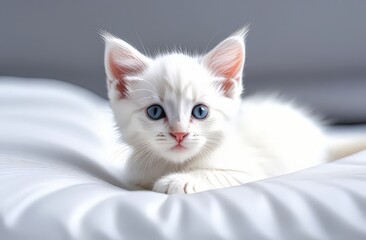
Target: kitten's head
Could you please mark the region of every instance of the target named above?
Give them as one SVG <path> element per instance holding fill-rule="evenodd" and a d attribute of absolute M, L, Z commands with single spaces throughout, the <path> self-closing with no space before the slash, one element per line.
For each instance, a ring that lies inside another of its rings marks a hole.
<path fill-rule="evenodd" d="M 105 66 L 107 78 L 108 93 L 118 126 L 125 141 L 138 151 L 144 151 L 173 163 L 182 163 L 195 157 L 207 155 L 219 145 L 228 124 L 237 111 L 242 90 L 242 73 L 245 57 L 245 50 L 244 39 L 247 32 L 246 28 L 228 37 L 212 50 L 203 56 L 190 56 L 177 52 L 158 56 L 154 58 L 147 57 L 122 40 L 108 34 L 103 35 L 106 41 L 105 60 Z"/>

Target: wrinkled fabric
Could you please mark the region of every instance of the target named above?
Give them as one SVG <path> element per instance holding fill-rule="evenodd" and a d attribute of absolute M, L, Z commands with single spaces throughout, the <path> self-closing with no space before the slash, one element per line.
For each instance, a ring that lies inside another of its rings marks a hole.
<path fill-rule="evenodd" d="M 294 173 L 230 188 L 215 190 L 189 195 L 167 195 L 146 191 L 124 191 L 120 174 L 123 162 L 112 160 L 119 156 L 122 160 L 127 152 L 116 148 L 118 140 L 106 101 L 80 88 L 62 82 L 47 80 L 28 81 L 14 78 L 0 78 L 0 239 L 11 240 L 67 240 L 86 239 L 91 240 L 152 239 L 327 239 L 366 239 L 366 150 L 344 159 Z M 353 131 L 355 127 L 345 127 L 342 132 Z"/>

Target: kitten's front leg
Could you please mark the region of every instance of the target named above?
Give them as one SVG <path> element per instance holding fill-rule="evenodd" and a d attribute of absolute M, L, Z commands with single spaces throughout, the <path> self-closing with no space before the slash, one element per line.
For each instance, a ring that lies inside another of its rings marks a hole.
<path fill-rule="evenodd" d="M 213 189 L 235 186 L 256 180 L 246 173 L 238 171 L 226 170 L 196 170 L 191 172 L 181 173 L 176 173 L 167 175 L 157 180 L 154 185 L 153 191 L 169 194 L 173 194 L 180 193 L 186 194 L 198 192 Z"/>

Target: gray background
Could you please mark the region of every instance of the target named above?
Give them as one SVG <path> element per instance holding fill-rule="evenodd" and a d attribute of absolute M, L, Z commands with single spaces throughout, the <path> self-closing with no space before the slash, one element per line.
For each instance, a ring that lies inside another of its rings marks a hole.
<path fill-rule="evenodd" d="M 352 123 L 366 121 L 366 1 L 346 1 L 335 0 L 317 1 L 313 0 L 303 1 L 226 1 L 218 0 L 196 1 L 191 0 L 179 1 L 117 1 L 113 0 L 59 1 L 0 0 L 0 75 L 51 78 L 70 82 L 89 89 L 102 96 L 106 96 L 105 80 L 103 65 L 103 43 L 98 34 L 98 30 L 106 30 L 126 40 L 144 53 L 143 45 L 148 53 L 153 54 L 157 51 L 177 46 L 200 52 L 209 49 L 241 26 L 250 23 L 251 29 L 247 42 L 247 59 L 245 71 L 245 84 L 247 95 L 259 91 L 277 91 L 289 96 L 329 117 L 333 122 Z"/>

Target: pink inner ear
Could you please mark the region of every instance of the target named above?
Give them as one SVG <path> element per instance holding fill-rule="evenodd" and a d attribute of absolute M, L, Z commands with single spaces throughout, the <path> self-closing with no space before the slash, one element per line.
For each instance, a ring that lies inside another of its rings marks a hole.
<path fill-rule="evenodd" d="M 221 84 L 221 89 L 226 93 L 228 93 L 234 86 L 234 81 L 238 82 L 241 81 L 241 68 L 243 64 L 244 57 L 242 51 L 237 51 L 230 54 L 236 54 L 230 61 L 230 62 L 226 64 L 222 64 L 214 66 L 213 67 L 214 72 L 220 75 L 225 77 L 225 81 L 224 79 L 222 86 Z M 217 58 L 221 56 L 219 54 L 215 54 L 212 58 Z"/>
<path fill-rule="evenodd" d="M 238 53 L 233 62 L 231 68 L 229 68 L 224 72 L 224 76 L 226 76 L 226 80 L 224 82 L 222 86 L 222 90 L 223 88 L 224 92 L 228 92 L 230 90 L 234 87 L 234 83 L 233 80 L 239 82 L 237 81 L 241 81 L 241 78 L 238 76 L 242 76 L 241 75 L 240 73 L 243 59 L 242 53 Z"/>
<path fill-rule="evenodd" d="M 126 64 L 121 64 L 118 60 L 122 58 L 131 57 L 131 60 L 133 60 L 133 56 L 121 56 L 121 54 L 116 52 L 112 51 L 109 56 L 108 60 L 109 64 L 109 69 L 114 78 L 117 80 L 116 87 L 116 89 L 120 95 L 120 99 L 125 98 L 127 94 L 127 83 L 126 79 L 125 79 L 127 75 L 131 75 L 139 73 L 142 69 L 142 67 L 144 64 L 140 61 L 134 61 L 135 64 L 133 64 L 128 65 Z M 109 85 L 112 81 L 114 80 L 109 80 Z M 139 65 L 138 65 L 135 63 L 139 63 Z"/>
<path fill-rule="evenodd" d="M 237 52 L 235 57 L 234 57 L 227 63 L 220 63 L 223 65 L 214 66 L 214 71 L 218 74 L 228 79 L 235 78 L 235 76 L 240 75 L 241 67 L 243 63 L 243 53 L 241 52 Z M 220 57 L 218 53 L 217 55 L 219 56 L 213 56 L 213 58 Z"/>
<path fill-rule="evenodd" d="M 225 79 L 221 83 L 220 87 L 226 96 L 237 96 L 237 94 L 241 89 L 241 81 L 242 71 L 245 59 L 245 46 L 242 37 L 230 37 L 225 40 L 207 54 L 204 59 L 204 64 L 216 75 Z M 239 87 L 236 89 L 235 87 Z"/>
<path fill-rule="evenodd" d="M 239 74 L 240 74 L 239 71 L 241 71 L 241 67 L 243 63 L 242 64 L 243 59 L 242 52 L 240 52 L 236 57 L 231 68 L 228 69 L 225 74 L 228 78 L 233 78 Z M 234 79 L 237 80 L 239 79 Z"/>
<path fill-rule="evenodd" d="M 115 59 L 116 61 L 115 53 L 111 52 L 108 59 L 109 64 L 109 68 L 111 73 L 114 77 L 116 80 L 117 78 L 116 90 L 120 93 L 120 97 L 122 98 L 126 97 L 127 92 L 126 83 L 124 79 L 125 76 L 127 72 L 127 70 L 116 62 Z M 113 82 L 111 81 L 113 80 L 109 79 L 109 83 Z"/>
<path fill-rule="evenodd" d="M 226 93 L 234 87 L 234 82 L 229 78 L 228 80 L 227 78 L 221 86 L 221 89 Z"/>

